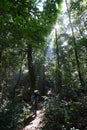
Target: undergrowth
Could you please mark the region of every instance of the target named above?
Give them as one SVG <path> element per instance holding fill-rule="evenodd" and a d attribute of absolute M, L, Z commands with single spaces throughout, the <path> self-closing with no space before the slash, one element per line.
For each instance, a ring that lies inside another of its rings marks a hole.
<path fill-rule="evenodd" d="M 25 118 L 27 114 L 28 116 L 30 112 L 30 108 L 29 105 L 24 103 L 24 102 L 21 101 L 21 102 L 15 99 L 15 100 L 11 101 L 10 100 L 7 104 L 5 100 L 5 102 L 2 106 L 1 104 L 0 113 L 0 130 L 16 130 L 22 126 L 23 125 L 23 121 Z"/>
<path fill-rule="evenodd" d="M 54 94 L 51 96 L 47 98 L 49 99 L 45 101 L 45 107 L 46 113 L 45 115 L 46 119 L 46 123 L 44 127 L 43 126 L 42 130 L 85 130 L 87 121 L 87 119 L 85 115 L 86 112 L 87 114 L 87 96 L 84 95 L 79 97 L 75 95 L 74 94 L 74 97 L 72 93 L 72 97 L 67 98 L 67 96 L 64 98 L 60 98 L 62 97 Z M 80 117 L 81 119 L 83 115 L 82 114 L 84 113 L 83 124 L 81 120 L 80 122 Z M 84 111 L 84 109 L 85 110 L 85 114 Z M 75 98 L 76 96 L 76 100 Z M 85 121 L 84 119 L 85 117 Z"/>

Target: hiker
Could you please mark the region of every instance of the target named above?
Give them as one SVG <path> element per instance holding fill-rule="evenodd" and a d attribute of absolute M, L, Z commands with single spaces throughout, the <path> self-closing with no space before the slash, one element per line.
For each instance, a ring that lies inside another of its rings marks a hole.
<path fill-rule="evenodd" d="M 31 97 L 31 100 L 33 112 L 34 115 L 37 116 L 38 103 L 39 93 L 36 92 L 38 91 L 34 91 L 34 92 Z"/>

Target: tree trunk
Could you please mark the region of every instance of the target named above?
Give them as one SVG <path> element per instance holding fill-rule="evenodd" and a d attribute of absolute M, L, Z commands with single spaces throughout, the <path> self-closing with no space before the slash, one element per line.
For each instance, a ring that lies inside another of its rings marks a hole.
<path fill-rule="evenodd" d="M 35 87 L 35 77 L 33 65 L 32 52 L 32 45 L 30 44 L 28 44 L 27 49 L 28 49 L 27 53 L 28 65 L 29 79 L 30 90 L 29 93 L 30 94 L 34 91 Z"/>
<path fill-rule="evenodd" d="M 61 88 L 61 78 L 60 65 L 59 53 L 59 49 L 58 42 L 57 30 L 55 28 L 55 38 L 56 42 L 55 40 L 56 48 L 56 89 L 58 93 L 60 92 Z"/>
<path fill-rule="evenodd" d="M 65 0 L 68 14 L 69 20 L 69 21 L 71 28 L 73 40 L 73 44 L 74 50 L 76 61 L 77 68 L 79 79 L 80 82 L 82 87 L 84 87 L 85 86 L 84 81 L 82 77 L 82 74 L 81 73 L 79 59 L 77 49 L 75 36 L 74 31 L 71 20 L 71 16 L 68 8 L 68 4 L 67 0 Z"/>
<path fill-rule="evenodd" d="M 2 71 L 2 56 L 3 50 L 4 50 L 2 46 L 1 45 L 0 52 L 0 94 L 1 92 L 0 100 L 2 104 L 3 100 L 3 88 L 2 84 L 3 80 L 3 78 L 2 74 L 3 76 Z"/>

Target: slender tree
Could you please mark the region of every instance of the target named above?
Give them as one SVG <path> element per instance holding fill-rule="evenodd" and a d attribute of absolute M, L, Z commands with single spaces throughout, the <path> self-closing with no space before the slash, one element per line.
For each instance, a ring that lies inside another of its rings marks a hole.
<path fill-rule="evenodd" d="M 84 87 L 85 83 L 84 85 L 84 82 L 81 72 L 79 60 L 77 48 L 75 35 L 74 32 L 74 31 L 71 20 L 71 15 L 68 7 L 68 3 L 67 0 L 65 0 L 68 14 L 70 26 L 71 28 L 73 40 L 73 46 L 76 60 L 77 69 L 79 77 L 80 82 L 82 87 Z"/>

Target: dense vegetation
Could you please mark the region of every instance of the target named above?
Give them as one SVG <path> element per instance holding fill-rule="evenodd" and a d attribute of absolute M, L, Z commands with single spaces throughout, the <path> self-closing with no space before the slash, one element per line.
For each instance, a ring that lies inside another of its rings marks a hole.
<path fill-rule="evenodd" d="M 51 92 L 44 104 L 46 111 L 46 123 L 43 130 L 68 130 L 77 128 L 81 130 L 87 130 L 87 68 L 87 20 L 87 0 L 64 0 L 66 1 L 58 0 L 4 0 L 0 0 L 0 130 L 17 130 L 23 126 L 26 116 L 30 114 L 31 107 L 30 104 L 30 96 L 34 89 L 39 89 L 41 96 L 46 95 L 48 90 L 51 90 Z"/>

